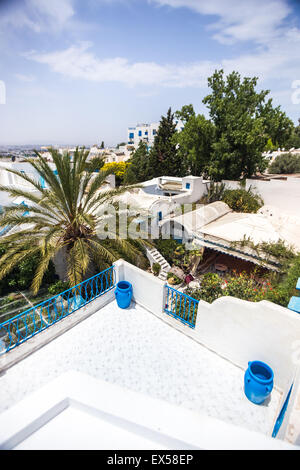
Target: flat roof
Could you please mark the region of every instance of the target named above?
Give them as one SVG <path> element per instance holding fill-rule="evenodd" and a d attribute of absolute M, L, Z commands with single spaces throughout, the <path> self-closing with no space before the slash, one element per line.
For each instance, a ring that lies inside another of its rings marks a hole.
<path fill-rule="evenodd" d="M 191 411 L 198 412 L 248 430 L 270 436 L 279 410 L 282 394 L 274 387 L 270 401 L 263 406 L 254 405 L 246 397 L 243 390 L 244 371 L 198 343 L 136 304 L 125 310 L 120 310 L 114 300 L 97 312 L 7 370 L 0 378 L 0 413 L 8 409 L 66 372 L 76 371 L 135 392 L 150 396 Z"/>

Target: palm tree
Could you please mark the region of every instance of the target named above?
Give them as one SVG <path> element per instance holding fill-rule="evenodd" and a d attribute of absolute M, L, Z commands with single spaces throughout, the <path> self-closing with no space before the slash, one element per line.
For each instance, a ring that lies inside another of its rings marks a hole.
<path fill-rule="evenodd" d="M 56 170 L 36 151 L 36 157 L 28 161 L 46 184 L 42 184 L 33 177 L 13 169 L 6 170 L 25 180 L 27 186 L 31 186 L 30 190 L 13 187 L 0 186 L 0 191 L 6 191 L 12 197 L 22 197 L 27 202 L 26 214 L 24 218 L 24 206 L 4 206 L 0 221 L 0 227 L 9 226 L 11 230 L 1 238 L 1 244 L 7 250 L 0 260 L 0 281 L 21 261 L 37 253 L 41 255 L 31 286 L 34 293 L 38 292 L 50 260 L 63 255 L 70 287 L 79 284 L 89 272 L 92 265 L 101 271 L 121 256 L 135 264 L 145 261 L 142 240 L 121 239 L 117 234 L 115 240 L 101 240 L 97 235 L 97 227 L 102 216 L 97 215 L 100 208 L 128 189 L 127 187 L 99 191 L 113 170 L 102 171 L 103 160 L 98 158 L 88 161 L 89 150 L 77 148 L 72 159 L 68 153 L 61 155 L 54 149 L 50 150 Z"/>

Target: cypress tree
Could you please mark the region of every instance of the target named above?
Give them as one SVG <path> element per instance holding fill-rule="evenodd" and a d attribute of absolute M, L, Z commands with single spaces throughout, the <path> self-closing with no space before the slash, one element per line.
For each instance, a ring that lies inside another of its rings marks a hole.
<path fill-rule="evenodd" d="M 162 116 L 157 134 L 155 137 L 154 144 L 149 153 L 148 166 L 148 179 L 163 176 L 184 176 L 184 170 L 181 158 L 178 153 L 176 142 L 174 137 L 176 133 L 176 125 L 174 121 L 174 115 L 171 110 L 171 108 L 168 109 L 167 116 Z"/>
<path fill-rule="evenodd" d="M 147 148 L 147 144 L 142 141 L 140 141 L 139 145 L 136 151 L 132 155 L 129 161 L 130 165 L 129 165 L 125 175 L 125 179 L 124 180 L 125 184 L 133 184 L 143 182 L 150 178 L 148 178 L 147 170 L 149 154 Z"/>

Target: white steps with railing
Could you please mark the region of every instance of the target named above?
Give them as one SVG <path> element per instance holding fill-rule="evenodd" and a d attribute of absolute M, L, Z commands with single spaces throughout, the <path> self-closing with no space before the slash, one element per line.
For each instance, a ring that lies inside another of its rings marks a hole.
<path fill-rule="evenodd" d="M 158 278 L 165 281 L 167 280 L 167 275 L 171 268 L 171 266 L 170 265 L 157 249 L 153 248 L 149 249 L 150 248 L 146 248 L 147 254 L 147 256 L 151 264 L 151 266 L 155 263 L 159 264 L 161 268 L 159 273 Z"/>

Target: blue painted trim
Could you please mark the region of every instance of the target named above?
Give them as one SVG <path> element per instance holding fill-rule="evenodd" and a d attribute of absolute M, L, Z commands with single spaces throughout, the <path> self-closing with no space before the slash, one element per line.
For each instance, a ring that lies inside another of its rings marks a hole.
<path fill-rule="evenodd" d="M 114 266 L 113 266 L 83 282 L 19 314 L 0 324 L 0 331 L 3 344 L 5 336 L 9 341 L 5 348 L 0 351 L 0 356 L 13 349 L 51 326 L 97 298 L 112 290 L 115 286 Z"/>
<path fill-rule="evenodd" d="M 290 300 L 289 304 L 288 305 L 288 309 L 289 309 L 297 313 L 300 313 L 300 297 L 293 296 Z"/>
<path fill-rule="evenodd" d="M 275 423 L 275 425 L 272 433 L 272 437 L 275 438 L 277 435 L 281 426 L 287 409 L 291 393 L 293 386 L 293 384 L 292 384 L 289 391 L 281 410 Z"/>
<path fill-rule="evenodd" d="M 195 329 L 199 301 L 181 292 L 180 292 L 169 286 L 166 286 L 166 296 L 164 312 L 177 319 L 183 323 L 191 328 Z"/>

